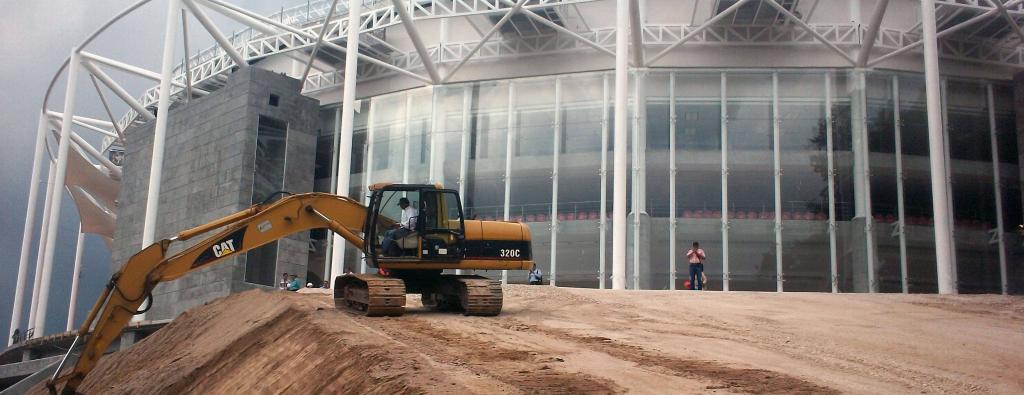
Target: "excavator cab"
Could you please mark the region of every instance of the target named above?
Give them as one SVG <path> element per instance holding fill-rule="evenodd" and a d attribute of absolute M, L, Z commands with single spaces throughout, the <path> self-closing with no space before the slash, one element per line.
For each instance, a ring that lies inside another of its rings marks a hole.
<path fill-rule="evenodd" d="M 443 189 L 438 185 L 382 183 L 371 185 L 366 221 L 364 229 L 367 240 L 363 248 L 369 265 L 376 268 L 380 262 L 419 262 L 426 261 L 439 262 L 460 260 L 463 256 L 465 235 L 465 225 L 458 191 Z M 407 202 L 408 208 L 401 207 Z"/>

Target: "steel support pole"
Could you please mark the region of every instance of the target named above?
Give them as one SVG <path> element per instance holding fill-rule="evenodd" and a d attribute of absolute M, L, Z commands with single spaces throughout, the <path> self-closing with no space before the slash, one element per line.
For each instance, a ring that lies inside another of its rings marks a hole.
<path fill-rule="evenodd" d="M 237 51 L 233 42 L 234 36 L 229 39 L 218 29 L 216 25 L 198 5 L 189 0 L 171 0 L 171 5 L 180 8 L 179 2 L 184 1 L 184 5 L 189 9 L 194 16 L 211 36 L 238 67 L 243 68 L 248 67 L 248 63 L 243 55 Z M 169 31 L 174 28 L 168 28 Z"/>
<path fill-rule="evenodd" d="M 54 180 L 56 172 L 56 166 L 52 161 L 48 161 L 48 175 L 46 183 L 46 190 L 43 211 L 41 219 L 41 226 L 40 239 L 37 247 L 35 271 L 32 290 L 32 298 L 30 302 L 30 312 L 28 321 L 26 324 L 26 329 L 33 327 L 37 310 L 43 263 L 48 237 L 50 212 L 52 205 L 52 197 L 54 193 Z"/>
<path fill-rule="evenodd" d="M 948 186 L 945 178 L 947 165 L 944 147 L 943 121 L 941 115 L 940 80 L 939 72 L 934 0 L 921 0 L 921 11 L 923 35 L 925 72 L 925 80 L 929 137 L 929 155 L 934 225 L 938 287 L 940 294 L 955 294 L 957 290 L 953 275 L 951 240 L 951 225 L 949 215 L 950 202 L 948 198 Z"/>
<path fill-rule="evenodd" d="M 729 291 L 730 280 L 729 253 L 729 230 L 728 205 L 729 201 L 728 194 L 728 175 L 729 171 L 728 164 L 728 122 L 727 99 L 726 91 L 727 85 L 727 73 L 723 71 L 720 75 L 720 123 L 721 175 L 721 225 L 722 249 L 723 291 Z"/>
<path fill-rule="evenodd" d="M 837 263 L 838 259 L 836 227 L 835 192 L 834 140 L 833 133 L 834 123 L 832 109 L 832 73 L 826 72 L 824 78 L 824 87 L 825 85 L 824 97 L 826 120 L 826 152 L 828 187 L 828 226 L 830 250 L 830 281 L 832 293 L 838 293 L 838 267 Z"/>
<path fill-rule="evenodd" d="M 854 74 L 855 78 L 854 84 L 856 93 L 854 98 L 855 104 L 851 106 L 855 132 L 855 136 L 853 140 L 855 161 L 855 192 L 856 186 L 860 185 L 860 194 L 855 193 L 855 198 L 860 198 L 855 216 L 864 217 L 865 224 L 863 230 L 865 239 L 867 278 L 867 288 L 870 293 L 877 292 L 877 285 L 875 268 L 874 225 L 871 200 L 869 134 L 867 123 L 866 96 L 866 79 L 864 70 L 856 70 Z"/>
<path fill-rule="evenodd" d="M 515 102 L 516 98 L 515 83 L 510 81 L 508 89 L 506 144 L 506 153 L 504 183 L 504 220 L 509 222 L 510 216 L 510 199 L 511 187 L 512 159 L 513 153 L 512 149 L 515 139 L 515 129 L 516 125 L 515 120 L 516 115 L 515 110 Z M 502 284 L 507 284 L 508 278 L 508 270 L 502 270 Z"/>
<path fill-rule="evenodd" d="M 42 336 L 45 332 L 45 326 L 48 304 L 49 290 L 52 277 L 53 263 L 65 181 L 69 151 L 71 146 L 72 118 L 75 106 L 78 76 L 81 66 L 81 58 L 78 48 L 72 48 L 68 68 L 67 85 L 64 106 L 54 182 L 52 187 L 53 191 L 50 214 L 48 220 L 49 224 L 46 236 L 46 246 L 43 257 L 42 274 L 39 287 L 34 326 L 36 334 Z"/>
<path fill-rule="evenodd" d="M 996 125 L 995 110 L 993 87 L 991 83 L 986 84 L 987 101 L 990 129 L 990 136 L 992 157 L 993 173 L 993 182 L 995 199 L 996 217 L 996 238 L 999 250 L 999 258 L 1001 293 L 1005 295 L 1008 294 L 1007 259 L 1005 246 L 1002 195 L 999 151 L 998 130 Z"/>
<path fill-rule="evenodd" d="M 676 199 L 677 193 L 676 176 L 677 172 L 676 155 L 676 124 L 677 120 L 675 90 L 675 73 L 670 73 L 669 77 L 669 193 L 669 273 L 669 290 L 676 290 L 677 272 L 676 252 L 677 244 L 676 240 L 677 224 L 677 212 Z"/>
<path fill-rule="evenodd" d="M 641 242 L 642 238 L 641 231 L 641 217 L 646 214 L 645 186 L 646 176 L 645 167 L 646 107 L 646 93 L 644 88 L 646 72 L 638 70 L 635 74 L 634 87 L 633 125 L 631 133 L 632 141 L 632 187 L 631 194 L 632 198 L 633 230 L 633 238 L 632 261 L 633 265 L 632 289 L 641 289 Z"/>
<path fill-rule="evenodd" d="M 551 220 L 550 225 L 551 229 L 550 246 L 550 286 L 556 286 L 557 264 L 557 241 L 558 229 L 560 225 L 558 218 L 559 168 L 559 162 L 561 147 L 562 119 L 561 113 L 562 77 L 556 77 L 555 81 L 555 85 L 553 137 L 553 154 L 552 181 Z"/>
<path fill-rule="evenodd" d="M 904 171 L 902 157 L 902 121 L 900 112 L 899 79 L 895 74 L 892 78 L 892 90 L 894 110 L 895 158 L 896 171 L 897 175 L 898 233 L 900 252 L 901 288 L 903 293 L 909 293 L 909 285 L 906 238 L 906 225 L 904 187 Z"/>
<path fill-rule="evenodd" d="M 10 326 L 8 346 L 13 344 L 12 335 L 20 328 L 24 301 L 25 286 L 28 274 L 28 264 L 35 223 L 36 203 L 38 199 L 38 193 L 41 169 L 45 155 L 45 143 L 47 128 L 47 117 L 45 112 L 41 112 L 38 124 L 28 196 L 26 213 L 19 259 L 19 263 Z"/>
<path fill-rule="evenodd" d="M 376 134 L 375 123 L 375 107 L 379 105 L 379 101 L 371 101 L 369 107 L 368 120 L 367 124 L 366 139 L 367 143 L 366 164 L 364 168 L 364 186 L 369 187 L 373 182 L 373 172 L 375 141 Z M 359 273 L 366 273 L 367 268 L 365 255 L 364 253 L 361 260 Z M 368 207 L 370 202 L 370 197 L 367 193 L 363 198 L 363 204 Z M 434 111 L 436 111 L 436 106 L 434 106 Z"/>
<path fill-rule="evenodd" d="M 142 246 L 147 247 L 155 241 L 157 216 L 159 204 L 159 195 L 161 186 L 169 108 L 171 100 L 170 95 L 173 68 L 174 48 L 176 33 L 176 17 L 180 10 L 180 0 L 169 0 L 165 28 L 159 97 L 154 128 L 153 149 L 149 177 L 142 240 Z"/>
<path fill-rule="evenodd" d="M 628 152 L 628 115 L 627 111 L 629 46 L 628 31 L 628 0 L 617 0 L 616 11 L 616 49 L 614 116 L 615 124 L 614 132 L 613 191 L 613 216 L 612 225 L 613 231 L 612 256 L 612 289 L 625 289 L 626 279 L 626 233 Z"/>
<path fill-rule="evenodd" d="M 472 90 L 471 86 L 466 86 L 463 90 L 460 151 L 459 174 L 457 182 L 460 196 L 466 196 L 466 188 L 468 173 L 468 168 L 470 141 L 471 118 L 470 114 L 472 101 Z M 407 118 L 411 110 L 411 100 L 407 106 Z M 465 270 L 457 269 L 455 274 L 464 274 Z M 466 204 L 463 200 L 462 205 Z M 462 211 L 465 212 L 465 206 Z"/>
<path fill-rule="evenodd" d="M 783 216 L 783 212 L 781 190 L 781 177 L 782 173 L 781 160 L 781 146 L 780 141 L 781 133 L 780 129 L 781 119 L 779 113 L 778 84 L 778 72 L 772 72 L 772 122 L 773 144 L 773 166 L 774 180 L 775 238 L 776 274 L 777 292 L 783 292 L 784 288 L 783 254 L 782 235 L 783 224 L 782 220 Z"/>
<path fill-rule="evenodd" d="M 431 81 L 435 84 L 440 83 L 441 79 L 440 75 L 415 25 L 412 17 L 406 8 L 406 4 L 401 0 L 392 0 L 393 7 L 398 13 L 409 38 L 420 57 L 424 67 L 430 77 Z M 441 53 L 440 47 L 438 52 Z"/>
<path fill-rule="evenodd" d="M 185 82 L 185 88 L 183 91 L 184 98 L 186 103 L 190 102 L 192 94 L 192 89 L 191 68 L 189 56 L 190 51 L 189 48 L 189 43 L 187 21 L 187 13 L 185 9 L 180 9 L 181 17 L 182 32 L 183 48 L 183 67 Z"/>
<path fill-rule="evenodd" d="M 74 329 L 76 320 L 75 316 L 77 303 L 77 299 L 80 282 L 81 263 L 85 241 L 81 223 L 80 222 L 78 230 L 75 254 L 70 297 L 66 328 L 65 330 L 70 332 Z"/>
<path fill-rule="evenodd" d="M 600 179 L 600 209 L 599 232 L 600 236 L 599 243 L 599 289 L 606 289 L 606 274 L 606 242 L 607 220 L 608 216 L 607 207 L 607 186 L 608 182 L 607 177 L 608 153 L 609 113 L 609 81 L 608 74 L 602 75 L 602 107 L 601 130 L 601 162 L 599 171 Z"/>
<path fill-rule="evenodd" d="M 871 16 L 870 23 L 866 32 L 862 39 L 856 63 L 856 67 L 866 67 L 871 52 L 875 44 L 876 38 L 881 26 L 882 21 L 886 12 L 889 0 L 879 0 L 876 4 Z"/>
<path fill-rule="evenodd" d="M 951 230 L 949 235 L 950 239 L 949 243 L 950 249 L 950 259 L 952 270 L 952 280 L 954 284 L 959 284 L 957 267 L 958 263 L 956 252 L 955 233 L 956 229 L 955 224 L 955 217 L 953 209 L 952 180 L 951 168 L 952 164 L 949 143 L 949 130 L 947 80 L 940 75 L 940 82 L 939 89 L 941 101 L 941 112 L 943 136 L 943 147 L 945 155 L 945 161 L 946 165 L 945 172 L 946 193 L 949 204 L 948 209 L 948 216 Z"/>
<path fill-rule="evenodd" d="M 335 194 L 348 197 L 350 184 L 350 159 L 352 148 L 355 98 L 357 58 L 359 43 L 359 29 L 350 29 L 347 33 L 343 94 L 339 143 L 338 147 L 337 182 Z M 344 274 L 344 248 L 346 241 L 340 236 L 334 233 L 332 249 L 332 261 L 340 264 L 332 264 L 331 279 Z M 359 26 L 361 0 L 349 0 L 348 26 Z"/>

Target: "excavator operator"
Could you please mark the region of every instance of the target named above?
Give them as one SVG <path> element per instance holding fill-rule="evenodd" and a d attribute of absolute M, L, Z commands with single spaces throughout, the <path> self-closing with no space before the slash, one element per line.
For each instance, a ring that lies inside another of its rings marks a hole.
<path fill-rule="evenodd" d="M 387 231 L 382 242 L 382 250 L 386 256 L 402 256 L 402 250 L 399 246 L 397 241 L 415 232 L 416 222 L 418 215 L 417 210 L 412 208 L 408 198 L 404 197 L 399 199 L 398 206 L 402 209 L 400 222 L 395 224 L 396 228 Z"/>

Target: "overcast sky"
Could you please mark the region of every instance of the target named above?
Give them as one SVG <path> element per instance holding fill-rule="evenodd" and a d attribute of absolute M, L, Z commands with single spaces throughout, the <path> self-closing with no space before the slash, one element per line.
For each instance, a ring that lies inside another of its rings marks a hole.
<path fill-rule="evenodd" d="M 0 25 L 0 176 L 0 302 L 0 329 L 6 336 L 10 323 L 31 170 L 34 140 L 40 107 L 49 82 L 73 46 L 80 43 L 107 20 L 137 0 L 48 0 L 28 1 L 0 0 L 0 6 L 4 11 L 4 21 Z M 85 50 L 159 72 L 167 0 L 153 0 L 111 27 Z M 78 217 L 70 198 L 65 192 L 55 259 L 55 265 L 46 324 L 46 333 L 62 332 L 66 326 Z M 100 237 L 89 235 L 85 247 L 77 319 L 82 320 L 110 275 L 110 253 Z M 75 114 L 106 120 L 106 115 L 88 78 L 80 78 Z M 306 0 L 231 0 L 231 2 L 266 15 L 276 12 L 283 6 L 306 5 Z M 156 83 L 107 69 L 109 73 L 136 97 Z M 189 18 L 190 48 L 192 52 L 209 46 L 213 42 L 194 19 Z M 55 86 L 49 105 L 50 110 L 62 111 L 65 82 L 62 77 Z M 22 327 L 26 326 L 35 258 L 34 241 Z M 226 34 L 241 27 L 222 17 L 207 11 Z M 86 129 L 77 131 L 98 146 L 101 138 Z M 127 110 L 127 106 L 116 102 L 115 115 L 119 116 Z M 40 225 L 41 197 L 36 218 L 36 233 Z M 104 93 L 113 106 L 116 97 L 108 91 Z M 181 40 L 179 35 L 177 60 L 182 59 Z M 47 169 L 42 170 L 44 183 Z"/>

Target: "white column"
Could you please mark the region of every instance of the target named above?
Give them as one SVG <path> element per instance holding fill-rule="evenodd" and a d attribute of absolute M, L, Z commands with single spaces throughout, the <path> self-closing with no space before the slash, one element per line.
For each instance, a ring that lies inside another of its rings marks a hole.
<path fill-rule="evenodd" d="M 510 203 L 511 182 L 512 166 L 513 146 L 515 139 L 515 129 L 516 125 L 515 120 L 516 115 L 515 108 L 516 93 L 515 88 L 515 82 L 510 80 L 508 90 L 506 144 L 506 153 L 504 183 L 504 221 L 510 220 Z M 502 283 L 507 284 L 508 278 L 508 274 L 507 270 L 502 270 Z"/>
<path fill-rule="evenodd" d="M 339 178 L 337 171 L 339 164 L 342 160 L 346 160 L 351 161 L 351 149 L 343 158 L 341 153 L 338 149 L 340 142 L 340 133 L 341 107 L 335 108 L 333 129 L 334 129 L 332 145 L 334 148 L 334 152 L 332 156 L 332 178 L 331 189 L 335 194 L 348 196 L 345 194 L 338 193 L 337 187 Z M 325 253 L 329 265 L 325 265 L 324 278 L 332 285 L 335 278 L 332 275 L 335 265 L 343 269 L 344 263 L 344 254 L 345 244 L 343 240 L 339 245 L 336 242 L 337 235 L 333 235 L 327 239 L 328 243 L 328 247 Z M 340 260 L 335 260 L 334 253 L 336 249 L 340 250 Z"/>
<path fill-rule="evenodd" d="M 551 230 L 550 241 L 550 285 L 556 286 L 557 262 L 557 238 L 559 223 L 558 218 L 559 166 L 559 162 L 561 146 L 561 131 L 562 127 L 561 104 L 561 89 L 562 81 L 561 77 L 555 77 L 555 85 L 553 139 L 553 147 L 552 188 L 552 196 L 550 226 Z"/>
<path fill-rule="evenodd" d="M 632 139 L 633 139 L 632 154 L 633 178 L 631 186 L 633 221 L 633 279 L 632 283 L 633 289 L 641 289 L 641 265 L 642 251 L 641 218 L 647 214 L 646 209 L 645 187 L 646 179 L 646 91 L 645 87 L 646 71 L 639 70 L 635 73 Z"/>
<path fill-rule="evenodd" d="M 939 94 L 941 99 L 941 113 L 943 136 L 943 146 L 946 166 L 945 171 L 945 178 L 947 201 L 949 202 L 948 209 L 948 215 L 950 227 L 949 242 L 951 267 L 954 269 L 951 272 L 953 284 L 959 284 L 958 277 L 958 263 L 956 251 L 955 234 L 956 230 L 955 225 L 955 217 L 953 209 L 953 193 L 951 169 L 952 163 L 949 144 L 949 130 L 947 80 L 940 76 Z"/>
<path fill-rule="evenodd" d="M 898 229 L 898 235 L 900 250 L 901 288 L 903 293 L 909 293 L 907 251 L 905 230 L 906 232 L 906 224 L 904 192 L 904 175 L 902 157 L 902 121 L 900 112 L 899 79 L 895 74 L 892 78 L 892 91 L 894 107 L 894 111 L 895 157 L 895 161 L 897 177 Z"/>
<path fill-rule="evenodd" d="M 868 292 L 875 293 L 878 289 L 876 272 L 875 268 L 876 254 L 874 244 L 874 221 L 872 213 L 870 174 L 870 158 L 869 135 L 867 118 L 866 101 L 867 90 L 865 71 L 859 70 L 855 73 L 856 79 L 857 93 L 856 98 L 857 104 L 854 116 L 854 121 L 860 131 L 859 140 L 855 138 L 855 158 L 861 159 L 857 165 L 862 175 L 861 179 L 862 201 L 860 206 L 865 223 L 864 228 L 868 285 Z M 859 153 L 856 151 L 859 147 Z"/>
<path fill-rule="evenodd" d="M 347 39 L 346 48 L 341 122 L 338 148 L 337 179 L 335 194 L 343 196 L 349 196 L 350 178 L 350 160 L 352 149 L 355 98 L 357 58 L 359 43 L 359 28 L 347 30 Z M 338 276 L 344 274 L 344 248 L 346 241 L 340 236 L 334 233 L 332 248 L 332 258 L 331 281 Z M 359 26 L 361 0 L 349 0 L 349 9 L 348 26 Z M 369 169 L 369 162 L 365 169 Z"/>
<path fill-rule="evenodd" d="M 1004 237 L 1004 228 L 1002 198 L 1000 164 L 998 138 L 998 130 L 996 125 L 994 96 L 992 84 L 987 82 L 986 86 L 987 100 L 987 104 L 989 115 L 991 150 L 992 154 L 993 176 L 993 182 L 995 198 L 996 218 L 996 235 L 999 251 L 999 260 L 1001 287 L 1001 293 L 1005 295 L 1008 293 L 1007 260 Z"/>
<path fill-rule="evenodd" d="M 47 115 L 43 110 L 40 114 L 34 151 L 33 164 L 30 181 L 26 213 L 23 231 L 18 270 L 10 326 L 8 345 L 13 344 L 11 338 L 21 325 L 25 288 L 27 280 L 28 263 L 31 252 L 31 244 L 33 237 L 35 221 L 36 203 L 38 199 L 38 193 L 41 169 L 45 155 L 45 144 L 47 129 Z"/>
<path fill-rule="evenodd" d="M 370 101 L 369 108 L 366 136 L 367 145 L 366 162 L 364 169 L 364 185 L 368 187 L 374 183 L 373 170 L 375 142 L 375 107 L 379 105 L 379 101 Z M 366 257 L 364 253 L 361 258 L 359 273 L 367 273 Z M 367 193 L 362 198 L 364 206 L 369 206 L 370 202 L 370 197 Z M 385 151 L 384 155 L 390 154 Z"/>
<path fill-rule="evenodd" d="M 48 240 L 50 211 L 52 206 L 52 197 L 54 193 L 54 181 L 56 170 L 56 166 L 53 162 L 48 160 L 48 173 L 43 211 L 41 219 L 41 226 L 40 239 L 37 247 L 35 271 L 32 290 L 32 298 L 30 302 L 30 311 L 29 318 L 26 324 L 26 329 L 34 327 L 35 317 L 37 312 L 40 286 L 42 274 L 42 270 L 46 246 L 46 241 Z"/>
<path fill-rule="evenodd" d="M 146 205 L 144 219 L 142 241 L 141 245 L 144 248 L 154 243 L 156 235 L 157 218 L 164 160 L 167 125 L 171 100 L 171 83 L 173 76 L 175 39 L 177 34 L 177 17 L 181 9 L 179 0 L 169 0 L 166 18 L 159 95 L 157 106 L 157 112 L 154 126 L 153 145 L 147 191 Z M 140 321 L 145 320 L 145 313 L 133 316 L 132 321 Z M 244 63 L 240 63 L 239 67 L 244 67 Z M 201 13 L 194 15 L 200 17 Z"/>
<path fill-rule="evenodd" d="M 614 135 L 613 200 L 613 214 L 612 277 L 613 289 L 625 289 L 626 280 L 625 276 L 626 268 L 626 220 L 627 208 L 626 204 L 628 161 L 627 149 L 629 132 L 627 107 L 628 83 L 628 46 L 629 42 L 628 33 L 628 0 L 617 0 L 616 14 L 615 104 L 614 114 L 615 124 Z"/>
<path fill-rule="evenodd" d="M 177 17 L 180 10 L 180 0 L 169 0 L 166 18 L 162 59 L 160 87 L 156 118 L 154 126 L 153 146 L 147 192 L 142 239 L 142 247 L 145 248 L 154 242 L 155 235 L 165 149 L 166 132 L 171 98 L 171 80 L 173 76 L 174 47 L 177 30 Z"/>
<path fill-rule="evenodd" d="M 81 229 L 81 224 L 79 224 L 72 278 L 71 292 L 67 317 L 66 331 L 73 331 L 76 319 L 75 318 L 80 279 L 81 265 L 82 256 L 84 247 L 84 234 Z"/>
<path fill-rule="evenodd" d="M 670 279 L 669 290 L 676 290 L 677 269 L 676 256 L 677 207 L 676 206 L 676 175 L 677 171 L 676 158 L 676 124 L 677 118 L 675 100 L 675 74 L 670 72 L 669 87 L 669 179 L 669 262 Z"/>
<path fill-rule="evenodd" d="M 462 118 L 461 127 L 460 158 L 460 163 L 458 181 L 458 189 L 461 201 L 464 207 L 468 170 L 471 120 L 470 113 L 472 101 L 472 85 L 466 85 L 463 89 Z M 465 270 L 457 269 L 455 274 L 464 274 Z M 410 111 L 411 99 L 407 108 L 407 115 Z M 463 206 L 464 215 L 465 210 Z"/>
<path fill-rule="evenodd" d="M 940 83 L 936 34 L 935 7 L 934 0 L 921 0 L 921 4 L 925 73 L 925 80 L 929 137 L 929 156 L 932 194 L 938 287 L 940 294 L 956 294 L 957 290 L 953 275 L 951 240 L 951 225 L 949 215 L 950 204 L 946 179 L 946 159 L 943 141 L 943 121 L 941 115 Z"/>
<path fill-rule="evenodd" d="M 778 72 L 772 72 L 772 113 L 773 149 L 774 194 L 775 208 L 775 222 L 776 272 L 777 292 L 783 292 L 784 286 L 782 231 L 783 224 L 782 220 L 783 214 L 781 190 L 781 177 L 782 173 L 781 160 L 780 126 L 781 120 L 779 114 L 778 85 Z"/>
<path fill-rule="evenodd" d="M 67 84 L 57 159 L 50 213 L 48 220 L 49 224 L 46 236 L 46 245 L 43 257 L 42 273 L 39 286 L 38 299 L 34 321 L 35 335 L 40 336 L 45 335 L 45 321 L 47 313 L 48 301 L 57 236 L 70 146 L 71 146 L 72 120 L 75 105 L 78 74 L 81 67 L 81 58 L 77 48 L 72 48 L 68 68 Z"/>
<path fill-rule="evenodd" d="M 609 103 L 609 79 L 607 74 L 602 75 L 602 87 L 603 91 L 602 98 L 601 139 L 601 162 L 599 172 L 601 178 L 600 183 L 600 209 L 599 232 L 600 236 L 599 243 L 599 289 L 606 289 L 606 242 L 607 220 L 608 215 L 607 210 L 607 173 L 608 151 L 609 115 L 608 107 Z"/>
<path fill-rule="evenodd" d="M 826 125 L 826 151 L 827 165 L 829 213 L 829 221 L 828 225 L 830 249 L 830 279 L 831 289 L 833 293 L 838 293 L 837 241 L 836 230 L 835 197 L 835 176 L 834 153 L 832 101 L 832 73 L 826 72 L 824 77 L 825 81 L 825 103 Z"/>
<path fill-rule="evenodd" d="M 729 242 L 728 193 L 728 175 L 729 171 L 728 166 L 728 117 L 726 91 L 727 85 L 727 73 L 722 72 L 720 76 L 720 110 L 721 124 L 720 128 L 721 160 L 721 227 L 722 241 L 723 291 L 729 291 L 730 278 L 729 263 Z"/>

